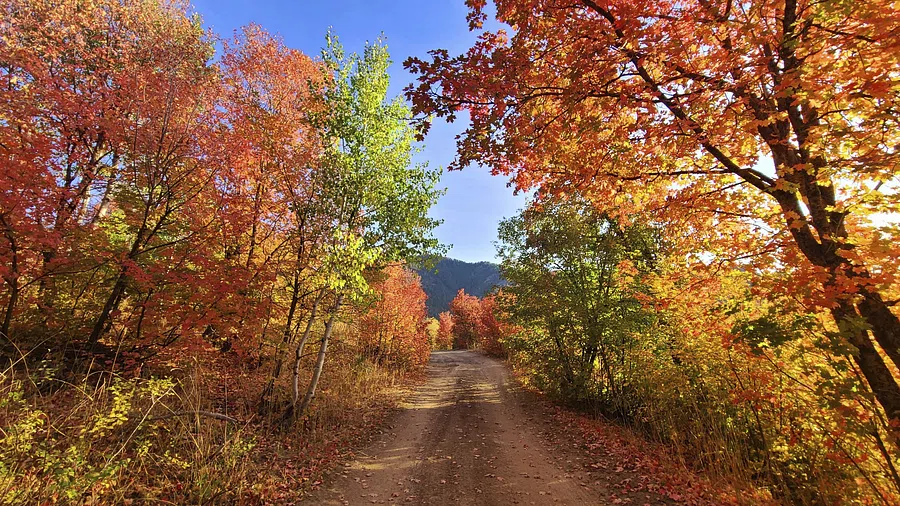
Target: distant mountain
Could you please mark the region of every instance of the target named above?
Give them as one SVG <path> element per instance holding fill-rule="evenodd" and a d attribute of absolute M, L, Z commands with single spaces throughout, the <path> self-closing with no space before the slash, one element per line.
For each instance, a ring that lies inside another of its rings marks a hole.
<path fill-rule="evenodd" d="M 459 289 L 464 289 L 466 293 L 481 297 L 489 293 L 494 286 L 503 284 L 499 271 L 498 265 L 487 262 L 471 263 L 449 258 L 442 258 L 434 270 L 420 269 L 416 272 L 421 276 L 423 288 L 428 297 L 427 304 L 429 315 L 435 317 L 441 312 L 449 310 L 449 303 L 456 295 Z"/>

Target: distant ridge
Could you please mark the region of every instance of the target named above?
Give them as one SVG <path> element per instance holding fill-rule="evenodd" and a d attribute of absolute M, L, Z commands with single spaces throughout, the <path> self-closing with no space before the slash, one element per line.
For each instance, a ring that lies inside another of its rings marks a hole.
<path fill-rule="evenodd" d="M 417 273 L 421 276 L 423 288 L 428 297 L 427 306 L 429 315 L 435 317 L 441 312 L 449 310 L 449 303 L 456 295 L 459 289 L 463 289 L 469 294 L 482 297 L 491 291 L 495 286 L 504 284 L 500 276 L 498 265 L 488 262 L 471 263 L 449 258 L 442 258 L 434 270 L 417 269 Z"/>

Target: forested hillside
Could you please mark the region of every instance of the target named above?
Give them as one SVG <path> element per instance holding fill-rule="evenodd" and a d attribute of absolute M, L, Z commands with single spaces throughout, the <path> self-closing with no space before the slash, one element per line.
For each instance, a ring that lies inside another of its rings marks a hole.
<path fill-rule="evenodd" d="M 498 266 L 489 262 L 483 262 L 471 263 L 449 258 L 443 258 L 436 265 L 434 269 L 418 269 L 417 271 L 421 278 L 422 286 L 428 297 L 427 304 L 429 316 L 437 317 L 440 313 L 449 309 L 449 305 L 460 289 L 478 297 L 482 297 L 489 293 L 495 286 L 502 284 Z"/>

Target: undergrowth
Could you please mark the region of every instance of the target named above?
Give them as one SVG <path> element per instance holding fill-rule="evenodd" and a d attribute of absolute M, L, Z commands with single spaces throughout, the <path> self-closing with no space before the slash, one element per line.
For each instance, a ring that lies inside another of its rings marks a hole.
<path fill-rule="evenodd" d="M 47 371 L 26 367 L 24 360 L 0 373 L 0 504 L 127 504 L 150 501 L 165 504 L 261 504 L 294 502 L 319 483 L 322 474 L 347 448 L 377 425 L 392 405 L 403 383 L 402 377 L 367 361 L 337 354 L 313 407 L 301 423 L 284 430 L 274 415 L 260 415 L 254 401 L 264 375 L 228 374 L 227 355 L 204 361 L 195 357 L 180 367 L 159 368 L 142 376 L 92 373 L 83 375 L 75 382 L 49 376 Z"/>

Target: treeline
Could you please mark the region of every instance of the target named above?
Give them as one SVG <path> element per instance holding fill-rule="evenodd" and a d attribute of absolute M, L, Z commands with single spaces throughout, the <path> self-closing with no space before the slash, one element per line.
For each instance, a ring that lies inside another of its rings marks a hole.
<path fill-rule="evenodd" d="M 499 341 L 528 383 L 568 403 L 632 425 L 678 451 L 686 461 L 754 485 L 757 495 L 731 499 L 738 501 L 773 500 L 796 504 L 895 504 L 900 502 L 900 421 L 898 285 L 897 162 L 898 55 L 900 18 L 891 3 L 875 1 L 847 9 L 839 2 L 750 1 L 746 3 L 625 1 L 529 2 L 495 1 L 497 18 L 512 31 L 484 32 L 463 56 L 436 49 L 427 60 L 411 58 L 405 65 L 420 77 L 407 91 L 426 128 L 429 115 L 454 119 L 463 109 L 471 119 L 451 169 L 480 163 L 536 195 L 523 212 L 500 226 L 501 275 L 510 285 L 495 297 L 495 316 L 512 330 Z M 470 27 L 479 32 L 488 14 L 485 2 L 470 2 Z M 462 297 L 455 302 L 463 314 L 476 313 L 475 304 Z M 453 334 L 468 345 L 472 322 Z"/>
<path fill-rule="evenodd" d="M 450 258 L 443 258 L 433 268 L 427 267 L 416 270 L 422 278 L 423 287 L 428 295 L 428 307 L 430 316 L 437 318 L 440 312 L 449 310 L 449 303 L 456 295 L 460 287 L 468 293 L 481 297 L 487 294 L 497 285 L 502 285 L 497 265 L 489 262 L 470 263 Z"/>
<path fill-rule="evenodd" d="M 687 272 L 687 264 L 674 253 L 661 227 L 637 222 L 624 225 L 577 196 L 532 201 L 520 215 L 503 221 L 499 230 L 498 251 L 506 287 L 481 299 L 460 291 L 447 312 L 441 314 L 437 345 L 455 349 L 476 348 L 495 356 L 508 358 L 526 384 L 569 406 L 630 425 L 666 445 L 695 465 L 726 479 L 738 478 L 737 488 L 753 483 L 736 502 L 765 503 L 772 498 L 798 504 L 866 503 L 876 499 L 892 505 L 897 495 L 896 459 L 888 425 L 855 366 L 836 351 L 822 351 L 824 340 L 836 338 L 814 313 L 788 309 L 788 300 L 765 300 L 753 296 L 752 274 L 737 269 L 711 278 Z M 692 292 L 692 283 L 702 283 L 703 299 Z"/>
<path fill-rule="evenodd" d="M 450 311 L 439 313 L 438 326 L 434 340 L 436 349 L 470 349 L 477 348 L 497 357 L 505 357 L 506 351 L 503 339 L 514 332 L 515 328 L 508 325 L 499 313 L 497 305 L 498 297 L 497 293 L 491 293 L 481 298 L 466 293 L 464 289 L 460 289 L 455 297 L 450 303 Z M 504 296 L 501 290 L 499 297 Z"/>
<path fill-rule="evenodd" d="M 0 103 L 0 277 L 0 348 L 4 361 L 0 477 L 0 502 L 21 503 L 42 499 L 119 502 L 137 489 L 121 481 L 131 469 L 155 469 L 168 486 L 141 484 L 175 502 L 204 502 L 243 485 L 235 463 L 246 463 L 256 436 L 210 429 L 208 423 L 249 421 L 288 429 L 309 410 L 331 355 L 340 361 L 335 380 L 353 392 L 380 370 L 402 373 L 423 367 L 430 349 L 425 299 L 418 277 L 404 266 L 443 252 L 431 234 L 437 223 L 426 215 L 439 196 L 439 171 L 411 162 L 415 148 L 410 112 L 401 98 L 387 97 L 390 58 L 382 39 L 367 44 L 361 54 L 347 54 L 330 32 L 320 58 L 311 58 L 253 25 L 224 40 L 205 30 L 186 2 L 165 0 L 65 2 L 5 0 L 0 7 Z M 169 439 L 152 437 L 184 417 L 220 444 L 224 452 L 201 455 L 189 430 Z M 306 429 L 325 429 L 317 415 L 304 421 Z M 359 411 L 358 395 L 336 401 Z M 209 482 L 196 481 L 199 468 Z"/>

